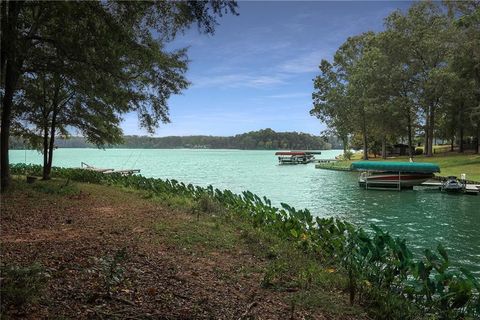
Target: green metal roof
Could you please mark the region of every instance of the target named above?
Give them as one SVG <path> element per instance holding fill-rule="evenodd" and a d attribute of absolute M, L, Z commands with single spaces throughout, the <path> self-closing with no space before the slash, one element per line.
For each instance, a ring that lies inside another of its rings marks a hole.
<path fill-rule="evenodd" d="M 351 163 L 351 170 L 362 170 L 383 171 L 406 172 L 432 173 L 436 172 L 440 172 L 440 168 L 437 164 L 431 163 L 400 162 L 384 161 L 360 161 Z"/>

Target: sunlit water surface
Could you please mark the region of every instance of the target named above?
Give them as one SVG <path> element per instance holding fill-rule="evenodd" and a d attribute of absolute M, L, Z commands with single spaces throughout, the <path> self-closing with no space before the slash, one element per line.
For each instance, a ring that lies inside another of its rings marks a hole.
<path fill-rule="evenodd" d="M 307 208 L 315 215 L 323 217 L 335 216 L 367 228 L 373 223 L 391 232 L 392 235 L 406 238 L 412 249 L 419 254 L 424 248 L 435 248 L 439 241 L 446 246 L 456 266 L 464 266 L 480 275 L 480 196 L 454 195 L 442 193 L 437 190 L 380 191 L 364 190 L 357 186 L 357 173 L 315 169 L 313 164 L 290 166 L 279 166 L 273 151 L 212 150 L 205 149 L 109 149 L 105 150 L 89 149 L 57 149 L 54 155 L 54 165 L 64 167 L 79 167 L 81 161 L 97 167 L 120 169 L 139 168 L 144 176 L 149 177 L 175 179 L 182 182 L 205 186 L 210 184 L 219 189 L 229 189 L 238 193 L 245 190 L 249 190 L 261 196 L 268 196 L 276 206 L 282 201 L 298 208 Z M 35 151 L 14 150 L 10 152 L 11 163 L 32 163 L 41 164 L 42 156 Z M 316 158 L 333 158 L 342 151 L 329 149 Z"/>

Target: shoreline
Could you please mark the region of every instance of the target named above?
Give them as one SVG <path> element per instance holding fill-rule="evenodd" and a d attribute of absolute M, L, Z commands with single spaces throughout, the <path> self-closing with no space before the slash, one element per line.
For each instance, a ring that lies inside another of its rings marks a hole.
<path fill-rule="evenodd" d="M 58 195 L 58 202 L 63 199 L 69 203 L 74 199 L 85 200 L 82 190 L 70 194 L 68 190 L 76 186 L 88 188 L 84 183 L 91 183 L 91 188 L 98 188 L 91 194 L 109 194 L 113 192 L 127 192 L 147 201 L 172 209 L 171 219 L 180 211 L 189 216 L 184 235 L 167 220 L 156 227 L 160 234 L 170 229 L 170 234 L 165 241 L 169 239 L 181 239 L 181 247 L 186 248 L 182 238 L 191 236 L 190 232 L 195 225 L 207 218 L 209 228 L 208 232 L 203 229 L 201 237 L 195 237 L 194 243 L 215 247 L 231 241 L 223 238 L 224 232 L 216 233 L 218 229 L 223 230 L 221 219 L 227 218 L 225 227 L 240 224 L 234 233 L 238 236 L 253 227 L 258 232 L 252 239 L 253 243 L 262 243 L 262 238 L 266 237 L 278 244 L 271 247 L 255 248 L 253 252 L 273 257 L 271 263 L 263 272 L 262 288 L 277 291 L 279 286 L 288 292 L 303 293 L 307 296 L 321 294 L 326 289 L 321 283 L 299 280 L 307 274 L 307 279 L 323 279 L 329 283 L 335 278 L 340 281 L 337 288 L 338 292 L 349 293 L 353 306 L 361 307 L 366 313 L 375 312 L 376 305 L 386 303 L 402 306 L 402 310 L 417 310 L 414 312 L 440 312 L 443 299 L 454 299 L 454 295 L 448 298 L 440 296 L 429 300 L 423 300 L 426 293 L 422 291 L 415 293 L 415 301 L 426 301 L 427 305 L 414 303 L 407 299 L 407 295 L 398 295 L 397 291 L 377 286 L 384 281 L 384 273 L 403 265 L 402 269 L 394 272 L 392 280 L 407 291 L 410 285 L 403 280 L 409 278 L 422 286 L 425 285 L 424 275 L 416 274 L 416 266 L 425 262 L 415 259 L 403 240 L 393 238 L 387 233 L 372 224 L 373 234 L 367 233 L 346 222 L 335 219 L 313 218 L 308 210 L 297 210 L 283 203 L 281 208 L 272 207 L 268 199 L 259 197 L 247 191 L 241 195 L 237 195 L 227 190 L 221 191 L 212 187 L 203 188 L 167 180 L 154 179 L 137 176 L 124 177 L 117 175 L 107 175 L 81 170 L 55 168 L 52 182 L 39 181 L 31 185 L 20 184 L 24 187 L 49 194 Z M 469 273 L 459 273 L 450 268 L 445 250 L 439 245 L 436 253 L 426 249 L 426 261 L 434 261 L 433 256 L 445 266 L 438 272 L 451 274 L 459 282 L 479 281 Z M 372 261 L 366 260 L 357 266 L 354 261 L 361 261 L 375 252 L 378 239 L 382 239 L 383 247 L 377 249 L 387 253 L 384 260 Z M 374 305 L 369 304 L 361 298 L 366 294 L 370 295 L 375 293 L 380 295 L 373 297 Z M 443 282 L 436 283 L 439 277 L 434 277 L 431 270 L 426 273 L 426 277 L 441 287 Z M 116 210 L 108 209 L 106 213 L 114 223 Z M 111 199 L 111 204 L 122 204 L 122 197 L 116 196 Z M 22 174 L 27 167 L 15 167 L 13 171 L 17 174 Z M 289 247 L 280 254 L 274 247 L 280 245 Z M 461 314 L 471 307 L 449 311 Z M 465 303 L 473 303 L 479 292 L 472 292 L 472 300 Z M 300 266 L 295 266 L 294 260 L 304 259 Z M 345 260 L 350 254 L 355 254 L 355 260 Z M 320 291 L 316 293 L 309 292 L 312 286 Z M 294 258 L 290 255 L 293 251 L 301 255 Z M 376 271 L 377 265 L 381 265 L 382 272 Z M 400 309 L 393 309 L 394 314 L 399 314 Z M 29 171 L 39 167 L 29 166 Z M 296 279 L 292 288 L 291 278 Z M 359 289 L 363 294 L 355 295 Z M 128 216 L 135 220 L 135 215 Z M 354 271 L 354 276 L 347 276 Z M 317 266 L 311 269 L 310 264 Z M 56 186 L 48 185 L 55 182 Z M 278 269 L 282 264 L 284 269 Z"/>
<path fill-rule="evenodd" d="M 444 154 L 438 154 L 433 157 L 417 157 L 413 158 L 413 162 L 430 162 L 438 164 L 444 173 L 440 176 L 436 174 L 436 179 L 444 179 L 449 176 L 455 176 L 460 177 L 460 173 L 466 173 L 467 177 L 466 181 L 469 183 L 480 184 L 480 155 L 473 153 L 460 154 L 456 153 L 448 153 Z M 320 163 L 315 165 L 315 169 L 320 169 L 342 171 L 352 171 L 350 168 L 351 163 L 355 161 L 360 161 L 360 159 L 356 159 L 354 160 L 338 160 L 337 162 L 324 164 Z M 408 161 L 408 157 L 404 156 L 400 157 L 390 158 L 385 159 L 379 158 L 370 158 L 369 161 Z"/>

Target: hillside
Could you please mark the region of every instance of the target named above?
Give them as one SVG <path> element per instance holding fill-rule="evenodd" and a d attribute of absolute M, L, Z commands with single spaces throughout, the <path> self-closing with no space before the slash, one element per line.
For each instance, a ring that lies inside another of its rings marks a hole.
<path fill-rule="evenodd" d="M 264 129 L 231 136 L 179 136 L 159 137 L 137 136 L 124 136 L 124 144 L 107 146 L 105 148 L 158 148 L 162 149 L 171 148 L 200 148 L 223 149 L 275 150 L 280 149 L 296 149 L 321 150 L 342 147 L 334 137 L 325 138 L 304 133 L 292 132 L 276 132 L 270 129 Z M 60 148 L 77 148 L 96 147 L 87 141 L 82 137 L 72 137 L 68 139 L 57 138 L 55 142 L 56 146 Z M 19 138 L 13 138 L 11 142 L 12 149 L 24 149 L 26 145 L 24 145 L 23 140 Z"/>

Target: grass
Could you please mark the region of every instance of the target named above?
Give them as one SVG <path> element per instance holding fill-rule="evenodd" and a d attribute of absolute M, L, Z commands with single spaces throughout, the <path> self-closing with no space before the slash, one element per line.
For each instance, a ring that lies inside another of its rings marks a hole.
<path fill-rule="evenodd" d="M 467 175 L 467 180 L 480 181 L 480 155 L 476 154 L 466 153 L 462 154 L 454 152 L 445 152 L 441 153 L 437 153 L 432 157 L 427 157 L 423 155 L 415 156 L 414 159 L 415 162 L 430 162 L 438 164 L 441 170 L 440 176 L 451 176 L 451 175 L 459 177 L 463 173 Z M 338 170 L 348 170 L 352 162 L 361 160 L 361 154 L 357 152 L 352 160 L 338 161 L 334 163 L 322 164 L 317 164 L 315 168 Z M 397 157 L 391 157 L 386 159 L 370 157 L 370 161 L 409 161 L 409 156 L 399 156 Z"/>
<path fill-rule="evenodd" d="M 41 193 L 54 194 L 62 196 L 72 195 L 78 192 L 78 188 L 72 183 L 68 179 L 67 181 L 63 180 L 50 180 L 43 183 L 35 183 L 31 185 L 32 189 L 36 191 Z"/>
<path fill-rule="evenodd" d="M 267 290 L 288 294 L 284 301 L 294 308 L 304 309 L 314 312 L 319 310 L 334 317 L 347 317 L 364 318 L 366 314 L 365 310 L 359 305 L 351 306 L 346 298 L 347 280 L 343 274 L 325 265 L 316 256 L 308 255 L 294 244 L 284 240 L 272 233 L 262 229 L 253 227 L 250 223 L 235 215 L 230 214 L 221 209 L 218 204 L 202 198 L 195 203 L 185 202 L 185 209 L 192 213 L 189 219 L 173 219 L 166 221 L 158 221 L 152 227 L 155 233 L 170 245 L 176 246 L 194 256 L 201 257 L 209 257 L 213 254 L 231 253 L 237 251 L 251 253 L 266 262 L 252 265 L 243 265 L 234 272 L 226 272 L 220 268 L 214 268 L 216 275 L 223 280 L 236 282 L 239 277 L 244 276 L 250 277 L 254 274 L 261 274 L 261 287 Z M 168 197 L 148 196 L 148 200 L 164 202 L 171 206 L 172 201 Z M 174 200 L 176 209 L 182 209 L 177 205 L 183 201 Z M 198 216 L 198 211 L 202 212 L 202 216 Z"/>
<path fill-rule="evenodd" d="M 19 309 L 25 308 L 28 304 L 32 304 L 36 302 L 41 298 L 43 289 L 46 282 L 46 278 L 44 270 L 40 264 L 34 264 L 26 266 L 0 266 L 1 279 L 0 294 L 2 298 L 2 301 L 0 309 L 0 315 L 7 310 L 12 308 Z"/>
<path fill-rule="evenodd" d="M 315 165 L 315 168 L 319 169 L 323 169 L 341 171 L 350 171 L 350 164 L 354 161 L 348 160 L 339 160 L 339 161 L 327 163 L 319 163 Z"/>
<path fill-rule="evenodd" d="M 232 226 L 223 223 L 219 223 L 218 219 L 211 217 L 205 217 L 198 221 L 193 218 L 189 221 L 184 221 L 180 220 L 165 222 L 167 221 L 159 221 L 153 225 L 154 231 L 165 237 L 169 243 L 175 245 L 191 252 L 208 252 L 222 250 L 232 250 L 238 243 L 238 239 Z"/>

